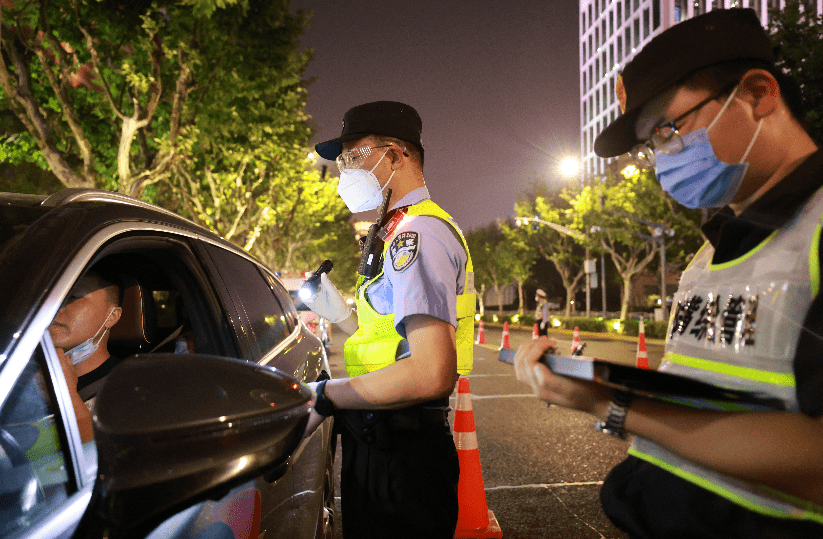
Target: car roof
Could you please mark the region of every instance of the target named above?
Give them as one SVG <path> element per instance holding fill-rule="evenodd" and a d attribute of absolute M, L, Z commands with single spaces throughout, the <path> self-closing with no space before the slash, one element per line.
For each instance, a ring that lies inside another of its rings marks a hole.
<path fill-rule="evenodd" d="M 0 226 L 7 226 L 5 232 L 14 234 L 14 219 L 25 219 L 26 227 L 0 248 L 0 305 L 5 306 L 0 316 L 0 358 L 8 353 L 13 345 L 14 334 L 34 313 L 79 251 L 96 233 L 112 225 L 128 226 L 129 222 L 151 223 L 179 230 L 185 235 L 194 236 L 223 247 L 253 261 L 248 254 L 216 234 L 170 211 L 129 196 L 102 190 L 82 189 L 66 189 L 50 196 L 0 193 Z"/>

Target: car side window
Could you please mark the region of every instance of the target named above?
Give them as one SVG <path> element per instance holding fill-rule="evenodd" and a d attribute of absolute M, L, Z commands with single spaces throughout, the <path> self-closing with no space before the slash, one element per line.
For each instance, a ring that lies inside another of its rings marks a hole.
<path fill-rule="evenodd" d="M 66 453 L 59 430 L 61 424 L 57 417 L 57 407 L 51 390 L 47 385 L 48 375 L 42 367 L 46 364 L 40 346 L 19 377 L 0 411 L 0 517 L 0 537 L 17 537 L 65 500 L 74 488 L 68 474 Z"/>
<path fill-rule="evenodd" d="M 267 273 L 263 272 L 264 277 L 275 294 L 283 308 L 286 316 L 286 320 L 290 329 L 295 328 L 298 324 L 299 317 L 296 306 L 291 297 L 290 294 L 274 277 Z"/>
<path fill-rule="evenodd" d="M 231 289 L 235 300 L 240 302 L 236 306 L 247 320 L 249 325 L 246 331 L 255 360 L 259 360 L 280 343 L 291 333 L 286 312 L 277 297 L 273 286 L 254 263 L 225 249 L 209 246 L 209 252 L 217 265 L 224 280 Z"/>

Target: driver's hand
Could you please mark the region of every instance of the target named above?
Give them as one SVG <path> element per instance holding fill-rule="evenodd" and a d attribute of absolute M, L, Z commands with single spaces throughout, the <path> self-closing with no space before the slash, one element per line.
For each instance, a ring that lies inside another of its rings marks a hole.
<path fill-rule="evenodd" d="M 61 366 L 69 388 L 76 391 L 78 383 L 78 376 L 74 366 L 69 358 L 65 354 L 62 348 L 55 348 L 57 355 L 60 360 Z"/>
<path fill-rule="evenodd" d="M 93 426 L 90 412 L 77 391 L 78 381 L 78 377 L 75 368 L 70 359 L 66 356 L 61 348 L 55 348 L 57 355 L 60 360 L 61 365 L 71 398 L 72 403 L 82 443 L 84 443 L 94 440 L 94 435 Z"/>

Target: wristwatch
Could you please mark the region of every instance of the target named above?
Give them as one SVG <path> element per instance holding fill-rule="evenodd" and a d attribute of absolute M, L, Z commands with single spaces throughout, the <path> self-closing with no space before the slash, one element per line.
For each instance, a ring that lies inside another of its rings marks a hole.
<path fill-rule="evenodd" d="M 600 432 L 625 440 L 627 439 L 627 434 L 624 430 L 624 426 L 626 414 L 633 397 L 631 392 L 623 390 L 616 391 L 613 399 L 609 406 L 606 422 L 595 422 L 595 428 Z"/>
<path fill-rule="evenodd" d="M 319 415 L 326 417 L 332 416 L 335 412 L 335 408 L 332 402 L 325 396 L 325 386 L 328 380 L 326 379 L 319 382 L 316 387 L 316 397 L 314 409 Z"/>

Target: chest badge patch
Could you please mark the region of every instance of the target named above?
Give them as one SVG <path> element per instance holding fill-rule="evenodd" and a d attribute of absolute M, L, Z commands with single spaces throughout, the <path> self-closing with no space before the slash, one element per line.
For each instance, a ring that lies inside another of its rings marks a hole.
<path fill-rule="evenodd" d="M 416 258 L 419 251 L 419 233 L 412 231 L 405 231 L 398 234 L 392 241 L 389 248 L 389 252 L 393 269 L 398 272 L 402 271 L 413 263 Z"/>

